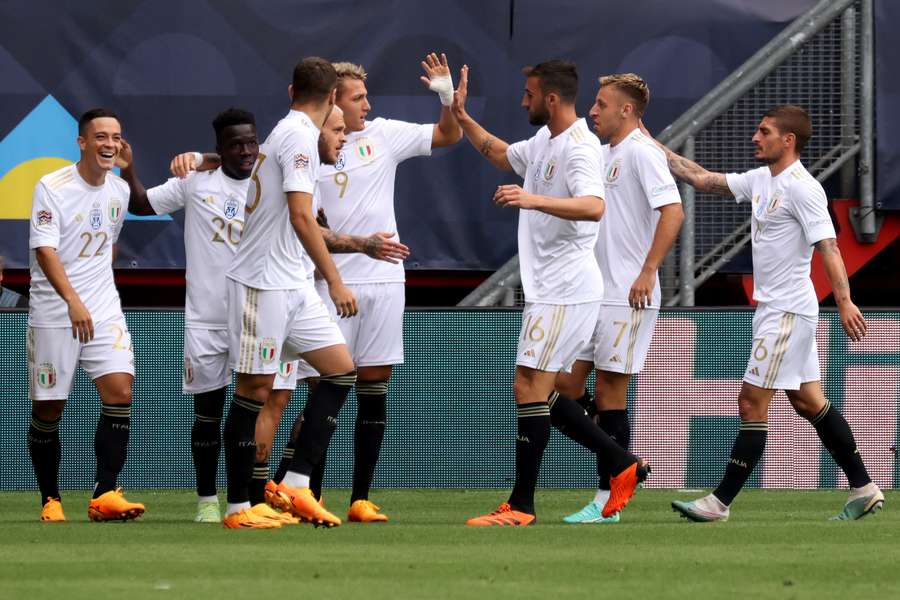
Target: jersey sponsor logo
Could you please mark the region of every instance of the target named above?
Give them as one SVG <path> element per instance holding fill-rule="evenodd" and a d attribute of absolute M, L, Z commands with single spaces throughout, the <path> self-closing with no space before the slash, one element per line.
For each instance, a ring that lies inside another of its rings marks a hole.
<path fill-rule="evenodd" d="M 672 183 L 656 186 L 651 189 L 651 196 L 656 197 L 664 194 L 668 192 L 672 192 L 677 191 L 677 184 Z"/>
<path fill-rule="evenodd" d="M 53 216 L 51 211 L 47 210 L 39 210 L 37 214 L 38 226 L 46 226 L 52 223 Z"/>
<path fill-rule="evenodd" d="M 194 375 L 192 362 L 190 358 L 186 357 L 184 360 L 184 371 L 183 375 L 185 384 L 191 384 L 193 381 L 193 377 Z"/>
<path fill-rule="evenodd" d="M 294 169 L 304 169 L 308 168 L 309 164 L 309 157 L 305 154 L 299 153 L 294 155 Z"/>
<path fill-rule="evenodd" d="M 340 171 L 344 169 L 346 165 L 346 158 L 344 152 L 340 151 L 337 158 L 334 166 L 335 170 Z"/>
<path fill-rule="evenodd" d="M 282 378 L 287 379 L 292 374 L 294 367 L 294 362 L 280 362 L 278 372 Z"/>
<path fill-rule="evenodd" d="M 359 156 L 363 161 L 368 162 L 374 159 L 374 146 L 371 140 L 366 137 L 362 137 L 357 142 L 357 152 Z"/>
<path fill-rule="evenodd" d="M 271 363 L 276 357 L 276 344 L 274 338 L 264 338 L 260 343 L 260 347 L 259 351 L 261 360 L 265 363 Z"/>
<path fill-rule="evenodd" d="M 237 214 L 239 203 L 237 199 L 231 196 L 226 199 L 223 208 L 224 214 L 227 219 L 233 219 Z"/>
<path fill-rule="evenodd" d="M 115 222 L 119 220 L 122 212 L 122 207 L 121 202 L 117 199 L 114 198 L 109 200 L 109 214 L 111 221 Z"/>
<path fill-rule="evenodd" d="M 102 211 L 98 208 L 92 208 L 89 214 L 90 220 L 90 225 L 93 230 L 97 230 L 101 227 L 102 223 Z"/>
<path fill-rule="evenodd" d="M 556 171 L 556 161 L 552 159 L 548 160 L 543 170 L 543 176 L 544 180 L 548 182 L 551 181 Z"/>
<path fill-rule="evenodd" d="M 38 367 L 37 376 L 37 382 L 39 386 L 46 389 L 54 387 L 57 379 L 55 369 L 52 363 L 43 363 Z"/>
<path fill-rule="evenodd" d="M 621 169 L 621 165 L 622 161 L 620 158 L 613 161 L 610 166 L 607 172 L 606 178 L 607 182 L 611 183 L 616 181 L 620 175 Z"/>

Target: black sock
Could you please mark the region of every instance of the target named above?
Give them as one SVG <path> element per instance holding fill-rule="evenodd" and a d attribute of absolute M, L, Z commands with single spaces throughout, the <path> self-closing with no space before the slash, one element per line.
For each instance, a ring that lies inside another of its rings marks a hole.
<path fill-rule="evenodd" d="M 597 413 L 598 423 L 601 429 L 606 432 L 613 441 L 622 448 L 627 451 L 629 447 L 630 439 L 630 427 L 627 410 L 604 410 Z M 604 465 L 601 464 L 601 457 L 598 456 L 598 479 L 599 483 L 598 488 L 604 490 L 609 490 L 610 486 L 609 481 L 610 477 L 609 473 L 604 472 Z"/>
<path fill-rule="evenodd" d="M 318 384 L 312 393 L 303 412 L 303 425 L 298 433 L 293 460 L 289 468 L 290 471 L 309 476 L 322 459 L 337 425 L 337 418 L 349 392 L 356 381 L 356 371 L 345 374 L 321 377 Z"/>
<path fill-rule="evenodd" d="M 290 466 L 294 455 L 294 441 L 292 438 L 287 444 L 282 452 L 282 456 L 273 479 L 277 483 L 281 482 Z"/>
<path fill-rule="evenodd" d="M 34 470 L 40 491 L 42 506 L 50 498 L 60 498 L 58 482 L 58 475 L 61 456 L 61 446 L 59 432 L 60 417 L 53 421 L 43 421 L 32 413 L 28 434 L 28 447 Z"/>
<path fill-rule="evenodd" d="M 125 463 L 130 430 L 130 413 L 131 405 L 109 404 L 102 403 L 100 416 L 95 433 L 94 445 L 97 465 L 93 498 L 97 498 L 104 493 L 116 489 L 116 480 Z"/>
<path fill-rule="evenodd" d="M 582 407 L 591 419 L 596 421 L 598 414 L 598 410 L 592 396 L 587 389 L 585 389 L 583 395 L 574 401 Z"/>
<path fill-rule="evenodd" d="M 742 421 L 727 465 L 721 482 L 713 493 L 726 506 L 730 505 L 743 486 L 762 456 L 764 451 L 767 435 L 767 422 L 763 421 L 759 422 Z"/>
<path fill-rule="evenodd" d="M 588 416 L 585 410 L 576 402 L 554 392 L 549 399 L 551 422 L 560 432 L 596 454 L 598 465 L 602 465 L 604 473 L 618 474 L 637 459 L 624 450 Z"/>
<path fill-rule="evenodd" d="M 327 447 L 322 454 L 319 463 L 314 467 L 312 472 L 310 475 L 310 489 L 312 493 L 317 500 L 321 500 L 322 496 L 323 483 L 327 459 Z"/>
<path fill-rule="evenodd" d="M 538 402 L 517 405 L 516 469 L 514 486 L 508 502 L 513 509 L 535 515 L 534 497 L 541 461 L 550 436 L 550 408 L 546 402 Z"/>
<path fill-rule="evenodd" d="M 268 480 L 268 476 L 269 468 L 268 461 L 256 461 L 253 468 L 252 475 L 248 488 L 249 500 L 252 506 L 265 502 L 265 486 Z"/>
<path fill-rule="evenodd" d="M 250 399 L 234 394 L 224 426 L 224 437 L 227 484 L 227 502 L 237 504 L 250 501 L 248 487 L 252 476 L 256 453 L 255 431 L 256 419 L 263 405 Z"/>
<path fill-rule="evenodd" d="M 857 488 L 865 486 L 871 481 L 856 445 L 853 434 L 847 422 L 840 412 L 832 407 L 830 401 L 826 401 L 825 407 L 814 417 L 810 420 L 824 446 L 847 477 L 850 487 Z"/>
<path fill-rule="evenodd" d="M 354 466 L 351 502 L 361 499 L 367 499 L 374 475 L 386 427 L 388 381 L 381 382 L 357 382 L 357 396 L 358 408 L 354 434 Z"/>
<path fill-rule="evenodd" d="M 191 432 L 191 449 L 196 477 L 196 484 L 198 496 L 208 497 L 217 495 L 216 482 L 219 456 L 221 448 L 220 432 L 222 415 L 224 407 L 226 387 L 194 395 L 194 407 L 195 417 Z"/>

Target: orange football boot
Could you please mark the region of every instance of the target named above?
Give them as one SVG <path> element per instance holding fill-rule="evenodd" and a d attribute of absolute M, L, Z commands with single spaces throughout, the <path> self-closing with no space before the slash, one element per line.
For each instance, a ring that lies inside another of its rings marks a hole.
<path fill-rule="evenodd" d="M 225 528 L 234 529 L 276 529 L 282 526 L 281 522 L 259 516 L 250 509 L 244 509 L 225 516 L 222 522 Z"/>
<path fill-rule="evenodd" d="M 536 521 L 535 515 L 519 511 L 513 510 L 508 503 L 502 503 L 497 510 L 487 515 L 470 519 L 465 523 L 470 526 L 524 526 L 533 525 Z"/>
<path fill-rule="evenodd" d="M 289 503 L 289 512 L 304 522 L 310 522 L 317 526 L 334 527 L 341 525 L 341 520 L 327 510 L 317 501 L 309 488 L 293 488 L 286 485 L 282 482 L 277 487 L 277 494 Z"/>
<path fill-rule="evenodd" d="M 100 496 L 90 500 L 88 510 L 88 515 L 91 521 L 99 522 L 117 520 L 125 521 L 135 519 L 141 516 L 145 511 L 145 506 L 140 503 L 134 503 L 127 500 L 124 496 L 121 487 L 116 489 L 106 492 Z"/>
<path fill-rule="evenodd" d="M 605 519 L 623 510 L 632 498 L 637 488 L 647 477 L 651 470 L 649 464 L 645 461 L 639 459 L 624 470 L 618 474 L 610 477 L 610 496 L 602 511 L 602 515 Z"/>
<path fill-rule="evenodd" d="M 40 517 L 41 522 L 65 522 L 66 520 L 60 499 L 56 498 L 48 497 L 46 502 L 43 506 Z"/>
<path fill-rule="evenodd" d="M 374 522 L 387 522 L 388 518 L 386 515 L 379 513 L 380 507 L 366 499 L 360 499 L 353 502 L 349 508 L 347 517 L 348 521 L 365 523 Z"/>

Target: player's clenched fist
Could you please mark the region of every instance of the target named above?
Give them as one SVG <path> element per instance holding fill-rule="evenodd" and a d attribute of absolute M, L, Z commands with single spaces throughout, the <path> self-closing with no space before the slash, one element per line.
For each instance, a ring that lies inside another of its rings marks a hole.
<path fill-rule="evenodd" d="M 329 284 L 329 293 L 334 304 L 338 315 L 343 318 L 352 317 L 358 313 L 357 301 L 352 292 L 342 283 Z"/>

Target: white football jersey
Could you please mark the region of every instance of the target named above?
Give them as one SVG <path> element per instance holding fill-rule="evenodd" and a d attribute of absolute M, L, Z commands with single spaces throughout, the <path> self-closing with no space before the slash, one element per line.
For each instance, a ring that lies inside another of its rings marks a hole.
<path fill-rule="evenodd" d="M 598 301 L 603 298 L 603 279 L 594 252 L 599 226 L 599 222 L 566 220 L 539 211 L 519 209 L 518 246 L 522 282 L 526 303 L 573 304 Z M 510 145 L 507 150 L 507 157 L 515 172 L 524 179 L 524 191 L 559 198 L 586 196 L 604 197 L 602 148 L 599 140 L 588 128 L 584 119 L 579 119 L 566 130 L 551 139 L 547 126 L 541 128 L 533 138 Z"/>
<path fill-rule="evenodd" d="M 90 313 L 95 324 L 121 315 L 121 304 L 114 281 L 112 265 L 112 246 L 117 240 L 125 218 L 130 192 L 126 182 L 112 173 L 108 173 L 102 186 L 90 186 L 78 173 L 75 165 L 69 165 L 42 177 L 34 190 L 29 239 L 31 277 L 29 322 L 32 327 L 71 327 L 67 305 L 54 289 L 37 262 L 34 248 L 51 247 L 56 250 L 70 283 Z"/>
<path fill-rule="evenodd" d="M 230 178 L 220 168 L 213 171 L 189 174 L 185 179 L 172 178 L 165 183 L 147 190 L 148 199 L 156 214 L 168 214 L 181 209 L 185 209 L 184 238 L 186 261 L 186 285 L 185 324 L 186 328 L 227 329 L 227 295 L 224 275 L 230 264 L 241 240 L 244 222 L 244 208 L 250 179 L 238 180 Z"/>
<path fill-rule="evenodd" d="M 727 184 L 738 202 L 751 201 L 751 230 L 754 286 L 753 299 L 785 312 L 814 316 L 818 314 L 818 300 L 809 274 L 814 244 L 824 239 L 837 238 L 827 207 L 827 198 L 821 185 L 798 160 L 774 178 L 767 165 L 741 174 L 727 174 Z"/>
<path fill-rule="evenodd" d="M 640 272 L 652 244 L 659 218 L 658 207 L 681 202 L 677 186 L 668 168 L 664 152 L 636 128 L 616 146 L 604 145 L 606 211 L 600 222 L 598 242 L 594 250 L 603 275 L 605 289 L 604 304 L 627 306 L 630 289 Z M 658 278 L 652 294 L 650 306 L 659 308 L 661 297 Z"/>
<path fill-rule="evenodd" d="M 401 121 L 378 118 L 368 122 L 362 131 L 350 133 L 335 165 L 323 165 L 319 172 L 317 198 L 326 214 L 330 228 L 343 234 L 366 236 L 376 232 L 397 232 L 394 201 L 396 167 L 404 160 L 418 156 L 430 156 L 434 124 L 414 124 Z M 363 254 L 333 254 L 334 260 L 344 282 L 348 284 L 405 282 L 404 265 L 375 260 Z"/>
<path fill-rule="evenodd" d="M 319 168 L 318 141 L 319 129 L 304 112 L 291 110 L 276 126 L 261 147 L 248 188 L 245 210 L 244 234 L 226 276 L 251 288 L 268 290 L 297 289 L 308 285 L 307 277 L 312 263 L 291 225 L 286 193 L 291 192 L 314 193 Z"/>

